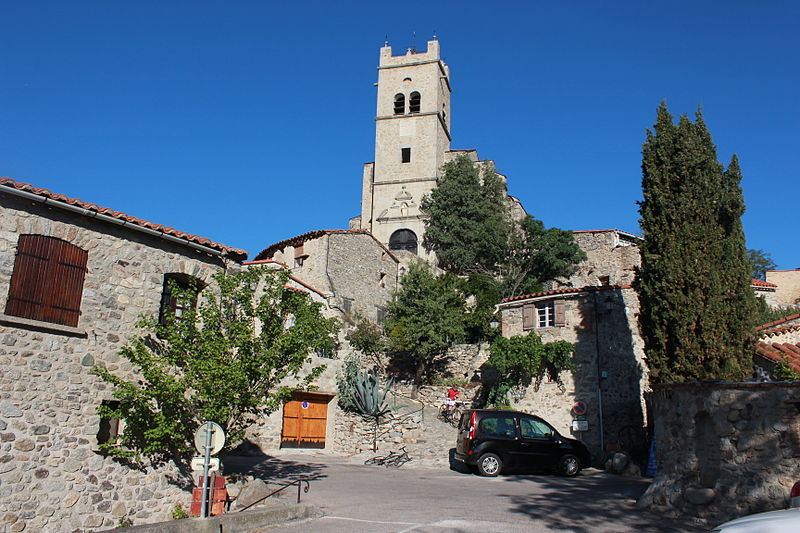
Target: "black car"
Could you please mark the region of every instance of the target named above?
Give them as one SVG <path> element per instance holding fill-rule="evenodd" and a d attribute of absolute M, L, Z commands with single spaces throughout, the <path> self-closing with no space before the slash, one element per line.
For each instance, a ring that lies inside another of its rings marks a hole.
<path fill-rule="evenodd" d="M 591 463 L 590 453 L 584 444 L 577 440 L 561 436 L 550 424 L 536 416 L 516 411 L 498 410 L 468 410 L 463 413 L 459 425 L 459 434 L 457 440 L 455 458 L 465 463 L 478 473 L 485 476 L 496 476 L 505 469 L 525 470 L 554 470 L 565 476 L 574 476 Z"/>

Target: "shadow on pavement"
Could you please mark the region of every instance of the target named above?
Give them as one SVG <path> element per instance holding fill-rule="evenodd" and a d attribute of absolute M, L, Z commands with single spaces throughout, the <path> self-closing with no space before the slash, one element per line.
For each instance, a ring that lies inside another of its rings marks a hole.
<path fill-rule="evenodd" d="M 223 462 L 225 475 L 249 475 L 265 481 L 293 481 L 301 478 L 312 480 L 328 477 L 323 472 L 327 467 L 323 464 L 319 463 L 303 462 L 275 457 L 264 453 L 258 447 L 252 447 L 239 454 L 240 449 L 235 450 L 224 457 Z"/>
<path fill-rule="evenodd" d="M 614 532 L 623 529 L 657 533 L 699 532 L 707 530 L 686 519 L 676 519 L 655 515 L 635 507 L 635 502 L 648 487 L 650 480 L 623 478 L 599 472 L 588 471 L 574 478 L 565 478 L 552 475 L 530 476 L 503 476 L 508 481 L 523 483 L 535 481 L 538 485 L 537 494 L 523 495 L 500 495 L 509 499 L 512 506 L 508 511 L 526 515 L 533 519 L 544 522 L 550 529 L 584 533 Z"/>

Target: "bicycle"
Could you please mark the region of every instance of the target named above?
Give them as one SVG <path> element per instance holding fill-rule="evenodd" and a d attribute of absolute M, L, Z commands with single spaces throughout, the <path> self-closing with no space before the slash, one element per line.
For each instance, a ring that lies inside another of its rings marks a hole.
<path fill-rule="evenodd" d="M 402 453 L 388 460 L 383 464 L 387 467 L 399 468 L 411 460 L 411 458 L 405 449 L 405 447 L 401 447 Z"/>
<path fill-rule="evenodd" d="M 388 454 L 384 456 L 376 456 L 365 460 L 364 465 L 383 465 L 390 466 L 386 463 L 397 461 L 398 458 L 405 457 L 403 463 L 408 461 L 410 459 L 404 445 L 401 448 L 402 452 L 398 451 L 393 451 Z M 401 464 L 396 466 L 401 466 L 402 462 Z"/>
<path fill-rule="evenodd" d="M 441 407 L 439 413 L 438 418 L 444 422 L 456 427 L 458 427 L 461 418 L 463 402 L 456 402 L 455 405 L 448 405 L 446 404 Z"/>

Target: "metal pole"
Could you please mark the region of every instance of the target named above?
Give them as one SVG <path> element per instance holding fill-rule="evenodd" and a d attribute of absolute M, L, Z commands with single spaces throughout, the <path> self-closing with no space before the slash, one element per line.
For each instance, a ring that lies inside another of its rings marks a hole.
<path fill-rule="evenodd" d="M 202 495 L 201 512 L 200 517 L 205 519 L 208 515 L 207 511 L 208 497 L 208 485 L 209 479 L 210 457 L 212 434 L 212 422 L 208 421 L 206 424 L 206 435 L 204 449 L 204 467 L 203 480 Z"/>

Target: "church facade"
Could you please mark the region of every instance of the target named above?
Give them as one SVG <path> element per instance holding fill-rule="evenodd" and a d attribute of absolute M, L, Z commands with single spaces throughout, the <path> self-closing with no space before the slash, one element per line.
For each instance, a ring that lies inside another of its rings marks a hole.
<path fill-rule="evenodd" d="M 379 241 L 402 258 L 409 259 L 404 251 L 434 263 L 433 255 L 422 247 L 426 218 L 420 209 L 422 199 L 435 187 L 443 165 L 461 154 L 478 164 L 493 164 L 489 161 L 480 162 L 476 150 L 454 150 L 450 148 L 452 139 L 451 128 L 450 96 L 452 91 L 449 68 L 441 58 L 439 41 L 434 39 L 427 42 L 427 50 L 421 53 L 409 48 L 405 55 L 393 56 L 391 46 L 385 44 L 381 49 L 378 69 L 375 147 L 374 161 L 364 164 L 361 206 L 361 215 L 350 220 L 350 229 L 368 230 Z M 524 214 L 524 210 L 516 199 L 508 197 L 515 215 Z"/>

